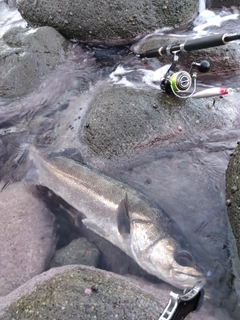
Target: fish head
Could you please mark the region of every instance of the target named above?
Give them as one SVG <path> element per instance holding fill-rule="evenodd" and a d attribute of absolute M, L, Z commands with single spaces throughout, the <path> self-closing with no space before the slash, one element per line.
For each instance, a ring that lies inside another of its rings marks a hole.
<path fill-rule="evenodd" d="M 140 266 L 148 272 L 169 283 L 175 287 L 182 289 L 191 288 L 201 282 L 205 282 L 205 277 L 202 270 L 197 261 L 197 260 L 190 251 L 185 248 L 182 248 L 180 244 L 169 234 L 165 232 L 161 234 L 155 224 L 149 223 L 143 223 L 142 225 L 138 222 L 132 224 L 131 245 L 133 256 Z"/>
<path fill-rule="evenodd" d="M 161 270 L 162 276 L 167 282 L 180 289 L 191 288 L 196 285 L 200 282 L 205 282 L 205 278 L 203 274 L 203 270 L 199 265 L 194 256 L 188 250 L 180 248 L 172 239 L 166 239 L 166 238 L 153 245 L 152 249 L 149 250 L 149 262 L 155 270 L 155 275 L 157 275 L 159 270 Z"/>
<path fill-rule="evenodd" d="M 117 218 L 118 232 L 123 238 L 130 239 L 130 254 L 135 261 L 145 270 L 151 274 L 156 276 L 161 279 L 180 289 L 191 288 L 199 283 L 205 282 L 205 278 L 196 258 L 193 255 L 189 245 L 178 225 L 162 210 L 158 210 L 145 202 L 138 200 L 135 205 L 131 203 L 132 198 L 129 200 L 127 194 L 118 205 Z"/>

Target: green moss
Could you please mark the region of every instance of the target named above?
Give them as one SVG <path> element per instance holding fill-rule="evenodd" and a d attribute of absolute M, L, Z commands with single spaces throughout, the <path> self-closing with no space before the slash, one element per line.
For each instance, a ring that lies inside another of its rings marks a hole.
<path fill-rule="evenodd" d="M 74 269 L 63 273 L 57 276 L 41 285 L 37 286 L 33 292 L 27 296 L 25 296 L 10 306 L 8 310 L 8 315 L 1 319 L 7 320 L 50 319 L 74 320 L 77 319 L 132 319 L 156 319 L 160 313 L 160 305 L 150 294 L 144 294 L 136 287 L 124 281 L 107 276 L 105 272 L 89 270 L 79 267 Z M 92 290 L 92 294 L 87 296 L 85 289 L 90 289 L 94 285 L 98 285 L 98 291 Z"/>

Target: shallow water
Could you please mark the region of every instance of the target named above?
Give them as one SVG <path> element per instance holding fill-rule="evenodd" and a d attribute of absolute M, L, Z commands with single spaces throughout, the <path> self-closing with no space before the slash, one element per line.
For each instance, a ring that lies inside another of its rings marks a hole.
<path fill-rule="evenodd" d="M 155 202 L 165 209 L 171 217 L 175 219 L 186 235 L 206 260 L 214 275 L 214 281 L 211 292 L 211 297 L 217 305 L 221 305 L 231 290 L 226 280 L 229 276 L 228 225 L 225 202 L 225 173 L 231 154 L 235 148 L 240 135 L 239 123 L 240 119 L 240 110 L 235 110 L 234 115 L 229 112 L 225 127 L 198 132 L 190 138 L 172 139 L 158 144 L 151 148 L 135 151 L 129 156 L 110 161 L 97 157 L 90 159 L 90 165 L 129 184 L 147 195 Z M 73 43 L 69 51 L 67 61 L 60 66 L 50 75 L 44 79 L 39 87 L 31 94 L 26 97 L 12 100 L 0 98 L 0 132 L 2 136 L 10 135 L 24 140 L 26 129 L 31 135 L 39 136 L 53 144 L 56 150 L 69 146 L 78 147 L 77 134 L 81 120 L 87 111 L 89 99 L 95 94 L 93 89 L 95 84 L 114 83 L 145 89 L 149 86 L 159 88 L 158 76 L 165 73 L 167 67 L 155 58 L 144 62 L 133 55 L 128 55 L 128 47 L 103 47 L 81 46 Z M 179 30 L 179 35 L 184 34 L 194 36 L 210 32 L 226 32 L 236 30 L 240 23 L 239 12 L 234 8 L 230 10 L 211 12 L 207 10 L 202 10 L 201 15 L 192 26 L 185 30 Z M 9 27 L 26 24 L 14 10 L 9 8 L 0 0 L 0 37 Z M 229 86 L 234 86 L 239 81 L 239 77 L 236 73 L 235 77 L 226 75 L 226 81 Z M 240 98 L 239 93 L 226 98 L 230 103 Z M 216 83 L 216 79 L 207 81 L 206 85 L 210 86 Z M 86 146 L 82 146 L 83 156 Z M 168 35 L 174 30 L 167 30 Z M 156 32 L 165 33 L 163 29 Z M 42 134 L 41 127 L 46 131 Z"/>

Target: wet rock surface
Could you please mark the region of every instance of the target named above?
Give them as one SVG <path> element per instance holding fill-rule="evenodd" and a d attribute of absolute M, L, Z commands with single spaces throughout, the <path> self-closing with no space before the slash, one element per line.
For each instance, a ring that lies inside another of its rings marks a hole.
<path fill-rule="evenodd" d="M 124 278 L 115 274 L 84 266 L 76 265 L 58 268 L 54 268 L 35 277 L 7 296 L 0 299 L 0 320 L 6 320 L 59 319 L 64 320 L 79 319 L 84 320 L 91 319 L 125 319 L 129 320 L 136 319 L 144 319 L 153 320 L 158 319 L 168 302 L 170 289 L 169 287 L 160 287 L 156 285 L 147 283 L 139 278 L 131 277 Z M 200 308 L 200 310 L 189 314 L 185 320 L 230 320 L 227 314 L 222 313 L 220 309 L 216 309 L 213 311 L 209 305 L 205 304 L 205 308 Z"/>
<path fill-rule="evenodd" d="M 48 1 L 38 1 L 18 0 L 17 5 L 20 12 L 24 19 L 32 26 L 51 26 L 55 28 L 62 34 L 68 38 L 86 42 L 113 43 L 118 44 L 122 42 L 128 43 L 131 39 L 159 28 L 168 26 L 173 27 L 180 24 L 182 25 L 192 19 L 197 12 L 198 0 L 186 0 L 179 2 L 172 0 L 168 1 L 162 0 L 156 2 L 150 0 L 146 1 L 138 0 L 133 2 L 116 0 L 112 1 L 107 0 L 103 1 L 91 1 L 85 0 L 80 2 L 75 0 L 66 2 L 65 0 L 58 1 L 54 0 Z"/>
<path fill-rule="evenodd" d="M 1 74 L 0 85 L 0 96 L 6 97 L 21 96 L 30 92 L 40 83 L 40 79 L 56 67 L 59 63 L 63 62 L 68 45 L 68 43 L 57 31 L 50 27 L 43 27 L 35 30 L 19 27 L 14 27 L 5 33 L 0 40 L 0 70 Z"/>
<path fill-rule="evenodd" d="M 225 99 L 217 98 L 216 105 L 211 104 L 211 100 L 207 99 L 198 99 L 181 100 L 172 95 L 168 95 L 157 90 L 147 90 L 147 91 L 118 86 L 109 86 L 99 91 L 89 107 L 89 113 L 85 120 L 84 127 L 80 130 L 79 135 L 80 139 L 84 139 L 87 143 L 89 147 L 95 154 L 107 157 L 116 156 L 128 151 L 145 148 L 174 137 L 180 139 L 183 135 L 189 135 L 197 130 L 204 130 L 224 126 L 230 119 L 224 116 L 227 111 L 228 102 Z"/>
<path fill-rule="evenodd" d="M 0 230 L 0 242 L 1 246 L 0 255 L 0 296 L 4 296 L 36 275 L 44 271 L 48 268 L 56 246 L 56 235 L 54 223 L 54 216 L 44 205 L 40 200 L 35 190 L 26 186 L 10 185 L 4 192 L 0 192 L 0 219 L 1 223 Z"/>
<path fill-rule="evenodd" d="M 238 254 L 240 258 L 240 146 L 238 146 L 233 154 L 228 167 L 226 174 L 226 199 L 228 214 L 233 233 L 235 237 L 238 250 Z"/>
<path fill-rule="evenodd" d="M 0 319 L 14 319 L 18 320 L 37 319 L 109 319 L 157 319 L 165 303 L 164 298 L 160 299 L 149 292 L 145 292 L 135 285 L 119 276 L 92 268 L 79 266 L 66 267 L 53 269 L 33 279 L 18 290 L 6 299 L 0 301 Z M 5 308 L 10 303 L 10 307 L 6 309 Z M 25 292 L 25 295 L 20 294 Z"/>
<path fill-rule="evenodd" d="M 76 264 L 80 264 L 85 265 L 97 267 L 98 263 L 99 263 L 100 253 L 98 249 L 84 238 L 79 238 L 75 240 L 74 240 L 68 245 L 56 251 L 54 256 L 51 262 L 50 267 L 58 267 L 66 265 Z"/>

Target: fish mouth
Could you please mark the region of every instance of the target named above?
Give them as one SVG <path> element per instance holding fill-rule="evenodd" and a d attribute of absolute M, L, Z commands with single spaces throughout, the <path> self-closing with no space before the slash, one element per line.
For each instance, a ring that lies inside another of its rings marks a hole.
<path fill-rule="evenodd" d="M 206 283 L 206 280 L 204 276 L 199 271 L 199 274 L 195 274 L 183 271 L 176 268 L 175 267 L 172 271 L 172 275 L 179 287 L 184 288 L 189 288 L 194 286 L 200 283 L 203 285 Z"/>

